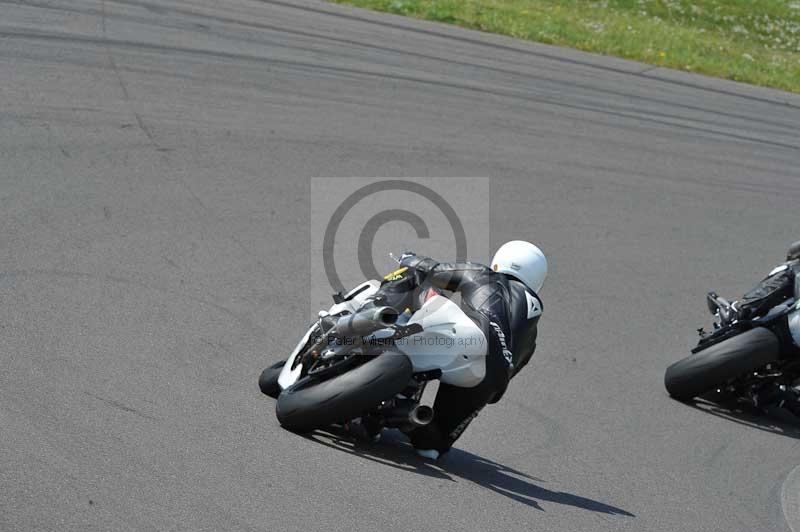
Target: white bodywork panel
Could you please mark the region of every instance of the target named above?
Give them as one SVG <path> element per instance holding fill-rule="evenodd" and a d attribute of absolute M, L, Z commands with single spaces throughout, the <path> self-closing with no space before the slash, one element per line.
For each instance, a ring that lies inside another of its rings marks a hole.
<path fill-rule="evenodd" d="M 461 387 L 474 387 L 484 379 L 486 368 L 487 340 L 481 329 L 463 312 L 459 306 L 442 295 L 430 298 L 411 318 L 409 324 L 419 323 L 424 328 L 422 332 L 397 341 L 397 348 L 410 358 L 415 372 L 442 369 L 441 382 Z"/>
<path fill-rule="evenodd" d="M 784 264 L 779 266 L 778 266 L 772 270 L 771 270 L 767 276 L 768 277 L 770 277 L 776 274 L 784 271 L 788 269 L 788 265 Z"/>
<path fill-rule="evenodd" d="M 474 387 L 484 379 L 486 368 L 485 361 L 487 342 L 482 330 L 454 303 L 444 296 L 436 296 L 427 300 L 419 310 L 413 314 L 407 324 L 420 323 L 424 331 L 397 341 L 396 348 L 410 358 L 415 372 L 442 369 L 441 382 L 463 387 Z M 354 299 L 333 305 L 327 312 L 333 316 L 344 311 L 354 312 L 381 287 L 379 281 L 371 280 L 359 285 L 345 295 L 345 299 L 356 293 Z M 295 358 L 317 328 L 316 324 L 309 329 L 298 343 L 285 364 L 278 379 L 281 389 L 285 389 L 297 381 L 302 371 L 300 363 L 292 370 Z M 377 331 L 375 337 L 386 336 Z"/>
<path fill-rule="evenodd" d="M 278 378 L 278 383 L 282 390 L 295 383 L 298 379 L 302 370 L 302 365 L 298 364 L 293 370 L 292 366 L 295 358 L 300 350 L 308 340 L 309 336 L 316 330 L 316 325 L 310 327 L 303 337 L 298 343 L 288 358 Z"/>
<path fill-rule="evenodd" d="M 788 324 L 790 332 L 794 342 L 798 346 L 800 346 L 800 275 L 795 275 L 795 282 L 794 293 L 796 300 L 795 309 L 788 317 Z"/>
<path fill-rule="evenodd" d="M 790 332 L 794 342 L 798 346 L 800 346 L 800 275 L 795 275 L 795 297 L 797 301 L 795 304 L 795 309 L 788 317 L 788 324 Z"/>
<path fill-rule="evenodd" d="M 797 301 L 794 306 L 795 310 L 789 316 L 789 331 L 792 335 L 792 339 L 797 346 L 800 347 L 800 275 L 795 275 L 794 282 L 794 296 Z"/>

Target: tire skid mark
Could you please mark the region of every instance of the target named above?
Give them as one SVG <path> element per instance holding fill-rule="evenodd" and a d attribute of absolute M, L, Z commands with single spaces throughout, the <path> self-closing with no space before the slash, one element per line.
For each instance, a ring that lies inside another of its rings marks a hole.
<path fill-rule="evenodd" d="M 277 0 L 256 0 L 259 2 L 319 14 L 405 31 L 471 44 L 489 47 L 502 51 L 520 53 L 553 61 L 586 67 L 606 72 L 612 72 L 647 79 L 655 79 L 662 83 L 680 86 L 775 105 L 782 105 L 800 110 L 800 106 L 787 101 L 737 93 L 729 90 L 707 87 L 689 82 L 650 76 L 651 66 L 649 65 L 639 71 L 597 64 L 591 62 L 504 44 L 482 41 L 478 39 L 460 35 L 446 34 L 429 29 L 418 28 L 405 24 L 395 23 L 352 14 L 308 6 L 298 5 L 287 1 Z M 457 30 L 468 31 L 456 26 L 447 26 Z"/>
<path fill-rule="evenodd" d="M 158 9 L 161 11 L 254 29 L 265 30 L 285 34 L 377 50 L 400 56 L 407 56 L 469 68 L 475 68 L 532 81 L 576 88 L 597 94 L 606 94 L 618 97 L 680 108 L 695 113 L 706 113 L 749 122 L 756 122 L 766 127 L 763 132 L 785 135 L 794 132 L 794 124 L 763 120 L 758 116 L 750 116 L 723 111 L 713 111 L 706 107 L 688 104 L 683 104 L 651 96 L 639 95 L 634 96 L 623 92 L 572 81 L 567 82 L 505 68 L 432 55 L 328 35 L 257 22 L 240 20 L 223 16 L 207 14 L 177 7 L 164 7 L 147 2 L 131 0 L 109 0 L 116 4 L 139 7 L 150 10 Z M 66 10 L 88 14 L 100 14 L 92 9 L 81 10 L 32 2 L 26 2 L 23 4 L 50 9 Z M 634 112 L 643 112 L 668 118 L 672 115 L 637 109 L 624 108 Z M 731 127 L 724 124 L 693 118 L 683 118 L 721 127 Z M 662 68 L 657 66 L 650 66 L 639 73 L 642 74 Z M 144 23 L 146 18 L 126 16 L 124 18 Z M 315 52 L 319 49 L 297 46 L 292 47 L 297 49 Z M 0 0 L 0 3 L 20 4 L 20 0 Z M 186 30 L 185 26 L 173 24 L 168 26 Z M 254 40 L 255 44 L 273 44 Z M 223 38 L 224 34 L 214 32 Z M 436 34 L 444 38 L 448 36 L 441 34 Z M 623 71 L 626 75 L 631 72 Z"/>
<path fill-rule="evenodd" d="M 686 104 L 677 104 L 673 101 L 647 96 L 635 96 L 619 91 L 573 82 L 561 82 L 532 74 L 520 72 L 512 69 L 465 61 L 364 42 L 345 38 L 299 30 L 264 23 L 240 20 L 228 17 L 206 14 L 176 7 L 163 8 L 179 15 L 201 18 L 239 26 L 265 30 L 308 38 L 334 42 L 354 46 L 377 50 L 402 56 L 416 57 L 422 59 L 441 62 L 469 68 L 474 68 L 522 78 L 528 80 L 553 83 L 582 89 L 595 93 L 601 93 L 631 99 L 682 108 L 690 111 L 709 113 L 747 121 L 758 121 L 759 117 L 710 110 L 705 107 Z M 794 133 L 796 124 L 761 121 L 762 124 L 785 129 L 779 132 L 772 129 L 773 133 L 786 134 L 785 128 Z M 110 0 L 117 4 L 151 8 L 153 3 L 135 0 Z M 642 71 L 647 72 L 661 67 L 653 66 Z"/>
<path fill-rule="evenodd" d="M 144 413 L 119 401 L 103 397 L 87 391 L 82 392 L 86 395 L 115 408 L 138 416 L 153 421 L 159 421 L 159 419 L 150 415 Z"/>
<path fill-rule="evenodd" d="M 453 81 L 443 81 L 418 76 L 374 71 L 349 67 L 334 66 L 304 61 L 296 61 L 204 49 L 158 45 L 149 43 L 120 40 L 97 39 L 90 37 L 50 33 L 0 31 L 0 38 L 14 38 L 49 41 L 72 42 L 146 50 L 158 53 L 180 53 L 212 57 L 229 60 L 249 61 L 284 66 L 290 68 L 306 68 L 312 71 L 353 74 L 380 80 L 384 79 L 414 83 L 497 96 L 503 98 L 517 99 L 567 109 L 594 113 L 707 134 L 740 141 L 793 150 L 800 150 L 800 146 L 766 139 L 676 122 L 664 119 L 648 118 L 632 112 L 623 112 L 603 109 L 583 104 L 571 104 L 548 97 L 536 96 L 525 94 L 510 88 L 504 90 L 467 83 L 461 83 Z"/>

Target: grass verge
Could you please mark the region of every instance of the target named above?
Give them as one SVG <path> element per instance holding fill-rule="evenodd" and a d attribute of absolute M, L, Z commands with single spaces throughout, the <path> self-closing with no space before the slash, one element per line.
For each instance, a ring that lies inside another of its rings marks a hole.
<path fill-rule="evenodd" d="M 447 23 L 528 40 L 572 47 L 582 50 L 632 59 L 660 66 L 690 71 L 800 93 L 800 0 L 442 0 L 331 0 L 334 2 Z"/>

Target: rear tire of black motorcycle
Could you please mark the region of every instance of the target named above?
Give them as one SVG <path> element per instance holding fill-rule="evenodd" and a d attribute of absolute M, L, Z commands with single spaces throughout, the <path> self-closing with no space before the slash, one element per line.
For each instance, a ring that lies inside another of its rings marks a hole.
<path fill-rule="evenodd" d="M 286 361 L 285 360 L 276 363 L 269 367 L 263 370 L 259 378 L 259 385 L 261 392 L 270 397 L 277 398 L 281 392 L 278 382 L 278 378 Z"/>
<path fill-rule="evenodd" d="M 408 356 L 393 352 L 381 355 L 341 375 L 316 385 L 296 389 L 296 385 L 283 390 L 278 399 L 276 406 L 276 413 L 278 420 L 283 427 L 294 432 L 306 432 L 358 417 L 400 392 L 407 386 L 412 377 L 412 366 Z"/>
<path fill-rule="evenodd" d="M 733 379 L 777 360 L 779 356 L 780 346 L 779 340 L 773 332 L 764 328 L 757 328 L 745 332 L 683 359 L 669 366 L 666 371 L 664 380 L 667 391 L 675 400 L 686 401 L 702 394 L 715 389 Z"/>

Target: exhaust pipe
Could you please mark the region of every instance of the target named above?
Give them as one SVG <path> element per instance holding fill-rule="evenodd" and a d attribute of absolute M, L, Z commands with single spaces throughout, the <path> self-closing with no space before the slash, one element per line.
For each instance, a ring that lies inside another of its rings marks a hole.
<path fill-rule="evenodd" d="M 427 426 L 433 419 L 434 415 L 433 409 L 431 407 L 424 405 L 418 405 L 409 412 L 408 418 L 411 424 L 417 427 Z"/>
<path fill-rule="evenodd" d="M 432 407 L 424 405 L 416 405 L 410 409 L 407 407 L 396 407 L 389 409 L 384 412 L 384 420 L 388 426 L 403 427 L 422 427 L 427 425 L 433 420 L 434 414 Z"/>
<path fill-rule="evenodd" d="M 398 315 L 397 311 L 391 307 L 386 306 L 368 309 L 340 318 L 336 324 L 336 330 L 338 334 L 345 337 L 366 335 L 380 329 L 389 327 L 397 321 Z"/>

